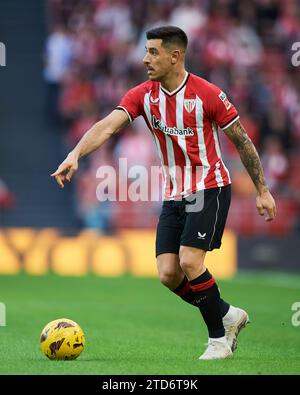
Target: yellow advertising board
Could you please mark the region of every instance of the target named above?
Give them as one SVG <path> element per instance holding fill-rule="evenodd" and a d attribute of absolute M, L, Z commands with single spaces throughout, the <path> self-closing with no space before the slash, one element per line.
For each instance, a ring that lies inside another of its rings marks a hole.
<path fill-rule="evenodd" d="M 55 229 L 45 229 L 39 230 L 23 228 L 14 228 L 12 229 L 1 229 L 0 234 L 0 274 L 15 274 L 25 272 L 34 275 L 42 275 L 50 272 L 67 276 L 80 276 L 92 273 L 101 276 L 119 276 L 128 272 L 135 276 L 148 277 L 157 277 L 155 254 L 155 230 L 135 229 L 127 229 L 121 230 L 114 236 L 101 235 L 90 231 L 83 231 L 74 236 L 65 236 Z M 237 265 L 237 254 L 236 237 L 231 231 L 225 231 L 221 249 L 207 253 L 205 264 L 216 278 L 230 278 L 235 274 Z"/>

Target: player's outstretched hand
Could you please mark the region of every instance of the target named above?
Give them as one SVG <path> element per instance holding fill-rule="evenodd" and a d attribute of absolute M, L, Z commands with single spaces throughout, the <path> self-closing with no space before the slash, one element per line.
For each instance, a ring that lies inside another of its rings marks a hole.
<path fill-rule="evenodd" d="M 74 154 L 70 153 L 67 157 L 59 166 L 55 172 L 51 174 L 51 177 L 55 177 L 56 181 L 59 185 L 62 189 L 63 188 L 66 181 L 70 182 L 72 177 L 74 173 L 78 168 L 78 159 Z"/>
<path fill-rule="evenodd" d="M 266 191 L 258 195 L 256 199 L 256 203 L 257 209 L 260 215 L 264 217 L 265 211 L 266 213 L 265 221 L 271 221 L 275 218 L 277 210 L 276 209 L 276 205 L 274 200 L 269 190 Z"/>

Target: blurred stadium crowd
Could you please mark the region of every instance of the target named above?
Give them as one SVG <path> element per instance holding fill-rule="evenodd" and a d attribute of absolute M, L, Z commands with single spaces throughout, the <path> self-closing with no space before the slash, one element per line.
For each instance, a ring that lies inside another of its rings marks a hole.
<path fill-rule="evenodd" d="M 261 157 L 268 183 L 277 200 L 278 218 L 270 224 L 266 224 L 256 213 L 254 188 L 242 165 L 235 149 L 227 139 L 220 134 L 224 160 L 231 172 L 233 183 L 233 199 L 227 226 L 242 234 L 283 234 L 300 230 L 300 68 L 292 65 L 292 44 L 300 39 L 300 3 L 295 0 L 278 1 L 274 0 L 193 0 L 48 0 L 47 11 L 49 33 L 45 47 L 45 61 L 44 78 L 47 83 L 49 116 L 55 128 L 63 130 L 65 146 L 70 150 L 77 143 L 87 129 L 113 109 L 127 90 L 147 79 L 142 61 L 145 51 L 145 31 L 152 27 L 169 24 L 181 27 L 188 35 L 187 69 L 221 87 L 238 109 L 242 122 L 257 148 Z M 84 160 L 76 178 L 76 194 L 78 214 L 83 227 L 94 228 L 107 232 L 117 226 L 147 227 L 156 224 L 160 202 L 99 202 L 96 197 L 96 188 L 100 181 L 96 177 L 97 167 L 104 165 L 112 165 L 118 168 L 118 157 L 128 158 L 128 166 L 143 165 L 148 168 L 159 163 L 152 139 L 142 119 L 138 119 L 132 125 L 112 139 L 101 149 Z"/>

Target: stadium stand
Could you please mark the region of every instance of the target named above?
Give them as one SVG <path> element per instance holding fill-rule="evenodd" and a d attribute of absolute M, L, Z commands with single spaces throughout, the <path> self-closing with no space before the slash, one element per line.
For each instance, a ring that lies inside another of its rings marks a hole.
<path fill-rule="evenodd" d="M 300 25 L 300 4 L 296 1 L 256 0 L 252 1 L 224 0 L 207 1 L 147 0 L 48 0 L 48 24 L 49 32 L 46 45 L 47 64 L 44 76 L 54 92 L 52 99 L 59 112 L 52 117 L 59 118 L 63 125 L 65 147 L 70 149 L 93 123 L 105 115 L 117 105 L 122 95 L 131 87 L 145 80 L 146 76 L 141 60 L 144 52 L 145 32 L 150 26 L 165 24 L 175 24 L 186 30 L 190 41 L 187 59 L 187 69 L 219 85 L 226 92 L 239 111 L 241 119 L 260 154 L 268 182 L 277 199 L 278 218 L 268 227 L 256 213 L 254 188 L 240 162 L 234 147 L 221 135 L 223 156 L 232 174 L 234 194 L 228 224 L 230 228 L 241 234 L 284 234 L 298 230 L 300 199 L 300 89 L 299 68 L 293 66 L 291 60 L 291 45 L 299 39 Z M 156 202 L 101 203 L 94 197 L 97 186 L 96 169 L 105 163 L 118 167 L 118 157 L 127 157 L 131 165 L 143 164 L 148 168 L 159 163 L 145 125 L 137 122 L 115 138 L 100 152 L 95 153 L 85 160 L 76 178 L 78 215 L 82 228 L 95 228 L 107 232 L 118 227 L 149 227 L 154 226 L 160 205 Z"/>

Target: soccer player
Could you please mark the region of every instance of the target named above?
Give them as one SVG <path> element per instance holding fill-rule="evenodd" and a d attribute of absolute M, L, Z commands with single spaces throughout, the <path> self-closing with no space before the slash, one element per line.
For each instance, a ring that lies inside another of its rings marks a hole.
<path fill-rule="evenodd" d="M 241 124 L 237 110 L 217 86 L 185 70 L 185 54 L 188 42 L 185 32 L 175 26 L 164 26 L 147 31 L 146 53 L 143 61 L 147 69 L 149 80 L 128 91 L 119 104 L 108 116 L 98 122 L 89 130 L 52 175 L 63 189 L 65 181 L 69 181 L 77 169 L 79 159 L 102 146 L 110 137 L 136 118 L 142 115 L 154 138 L 163 167 L 165 179 L 164 201 L 157 228 L 156 243 L 157 264 L 160 280 L 163 284 L 185 301 L 197 307 L 200 311 L 208 330 L 208 345 L 200 360 L 223 359 L 231 356 L 237 345 L 237 337 L 240 331 L 249 321 L 248 314 L 243 309 L 230 305 L 221 298 L 215 280 L 204 265 L 206 253 L 220 247 L 231 198 L 231 178 L 221 156 L 217 129 L 220 127 L 237 148 L 242 162 L 250 176 L 257 190 L 256 204 L 259 214 L 265 217 L 266 222 L 273 220 L 276 214 L 276 206 L 265 180 L 261 163 L 255 147 Z"/>

